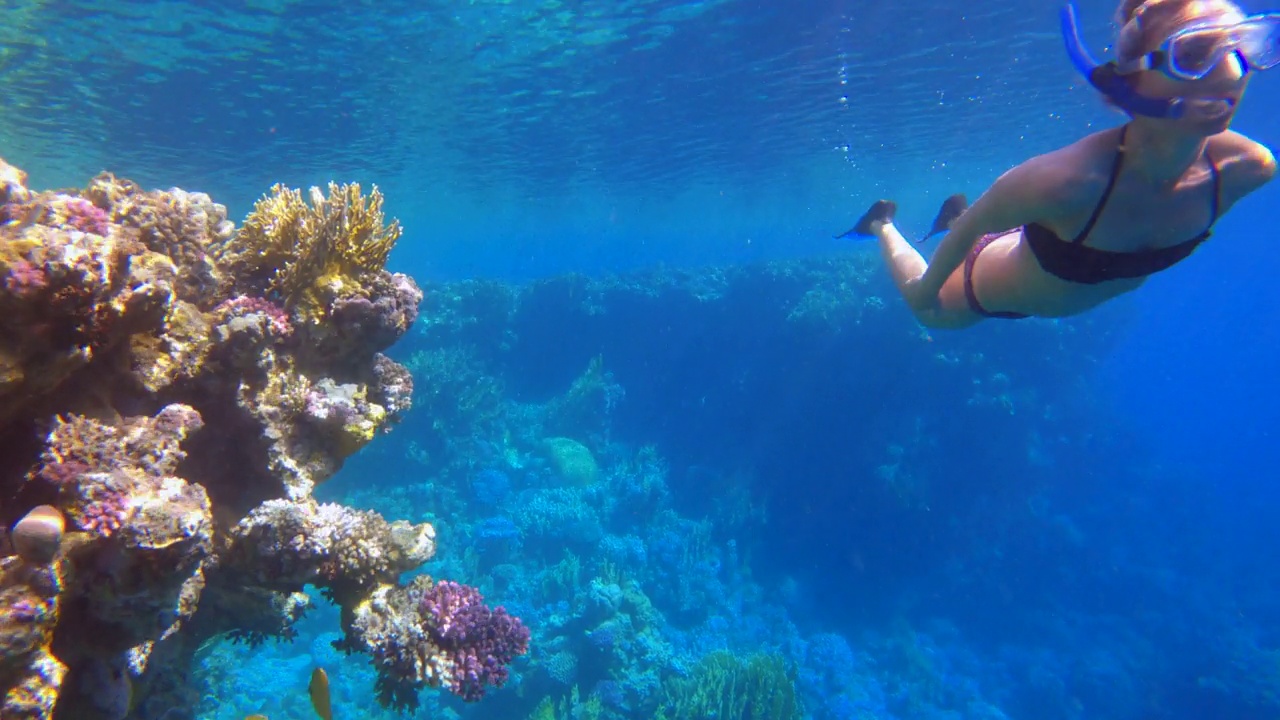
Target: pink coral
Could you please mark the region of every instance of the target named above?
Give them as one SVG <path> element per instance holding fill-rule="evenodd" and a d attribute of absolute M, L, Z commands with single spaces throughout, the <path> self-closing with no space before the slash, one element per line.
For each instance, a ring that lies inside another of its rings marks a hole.
<path fill-rule="evenodd" d="M 101 537 L 105 538 L 109 537 L 124 524 L 128 517 L 124 503 L 119 501 L 97 505 L 92 505 L 85 508 L 78 522 L 84 530 L 95 533 Z"/>
<path fill-rule="evenodd" d="M 92 473 L 84 475 L 79 490 L 84 499 L 71 513 L 73 518 L 82 529 L 95 533 L 102 537 L 109 537 L 127 522 L 133 513 L 133 504 L 130 493 L 132 484 L 122 472 L 118 471 L 114 473 Z"/>
<path fill-rule="evenodd" d="M 89 201 L 82 198 L 71 198 L 66 201 L 65 208 L 66 219 L 65 224 L 82 232 L 105 236 L 109 228 L 109 219 L 106 212 Z"/>
<path fill-rule="evenodd" d="M 29 295 L 48 286 L 48 278 L 43 268 L 26 260 L 17 260 L 8 267 L 4 283 L 5 289 L 9 292 L 20 297 Z"/>
<path fill-rule="evenodd" d="M 244 295 L 239 295 L 225 301 L 219 305 L 215 312 L 223 312 L 229 317 L 246 317 L 254 315 L 264 316 L 268 321 L 273 333 L 279 337 L 287 337 L 292 333 L 293 329 L 286 312 L 279 306 L 263 298 Z"/>

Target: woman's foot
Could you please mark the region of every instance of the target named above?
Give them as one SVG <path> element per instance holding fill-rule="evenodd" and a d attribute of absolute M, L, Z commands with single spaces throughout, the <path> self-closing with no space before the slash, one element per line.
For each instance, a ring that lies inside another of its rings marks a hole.
<path fill-rule="evenodd" d="M 864 237 L 874 237 L 883 225 L 892 222 L 896 214 L 896 203 L 890 200 L 881 200 L 876 201 L 859 220 L 855 226 L 846 232 L 836 236 L 836 240 L 859 236 Z"/>
<path fill-rule="evenodd" d="M 928 234 L 917 242 L 921 243 L 936 235 L 949 230 L 951 224 L 962 215 L 968 206 L 966 195 L 956 194 L 947 198 L 942 204 Z"/>

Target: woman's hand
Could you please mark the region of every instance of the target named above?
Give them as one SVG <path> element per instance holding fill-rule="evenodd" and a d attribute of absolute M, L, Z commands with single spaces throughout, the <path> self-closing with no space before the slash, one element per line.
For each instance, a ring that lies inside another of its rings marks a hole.
<path fill-rule="evenodd" d="M 932 288 L 930 283 L 925 282 L 925 276 L 921 275 L 906 282 L 902 289 L 903 296 L 909 307 L 916 313 L 927 313 L 939 309 L 940 304 L 939 291 Z"/>

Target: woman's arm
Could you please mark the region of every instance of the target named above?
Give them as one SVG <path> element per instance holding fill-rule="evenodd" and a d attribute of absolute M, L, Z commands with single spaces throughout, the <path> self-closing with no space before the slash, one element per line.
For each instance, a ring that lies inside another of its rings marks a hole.
<path fill-rule="evenodd" d="M 1008 171 L 999 177 L 986 192 L 955 221 L 933 255 L 924 276 L 919 280 L 921 297 L 936 298 L 944 283 L 961 264 L 979 238 L 988 233 L 1002 232 L 1033 222 L 1044 221 L 1064 194 L 1059 181 L 1063 173 L 1055 170 L 1049 156 L 1038 156 Z"/>
<path fill-rule="evenodd" d="M 1227 141 L 1232 157 L 1229 165 L 1220 169 L 1224 174 L 1225 182 L 1224 193 L 1226 204 L 1224 211 L 1240 199 L 1258 189 L 1273 179 L 1276 173 L 1277 165 L 1274 153 L 1267 147 L 1242 135 L 1232 133 Z M 1239 168 L 1231 167 L 1238 164 Z"/>

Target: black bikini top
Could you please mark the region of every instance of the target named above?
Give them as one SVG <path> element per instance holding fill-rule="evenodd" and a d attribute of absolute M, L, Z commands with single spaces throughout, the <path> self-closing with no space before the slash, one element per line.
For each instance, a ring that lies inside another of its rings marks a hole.
<path fill-rule="evenodd" d="M 1024 237 L 1041 267 L 1047 272 L 1067 281 L 1084 284 L 1095 284 L 1111 280 L 1141 278 L 1169 268 L 1187 257 L 1211 235 L 1211 229 L 1218 219 L 1220 199 L 1220 176 L 1218 168 L 1206 148 L 1205 155 L 1209 162 L 1212 176 L 1211 219 L 1205 230 L 1198 236 L 1172 246 L 1128 252 L 1116 252 L 1086 246 L 1084 242 L 1098 220 L 1112 193 L 1123 164 L 1128 125 L 1122 128 L 1119 142 L 1108 183 L 1102 196 L 1081 232 L 1071 241 L 1062 240 L 1051 230 L 1037 223 L 1025 225 Z"/>

